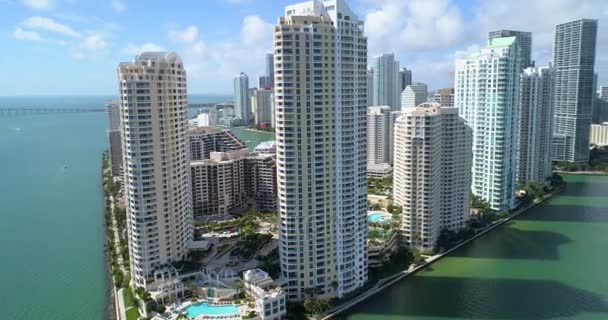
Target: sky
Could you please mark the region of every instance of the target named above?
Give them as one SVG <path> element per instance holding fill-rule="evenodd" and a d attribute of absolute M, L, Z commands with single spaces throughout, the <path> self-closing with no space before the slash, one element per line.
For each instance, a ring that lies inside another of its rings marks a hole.
<path fill-rule="evenodd" d="M 232 94 L 234 76 L 242 71 L 249 75 L 251 87 L 256 85 L 258 76 L 264 73 L 264 54 L 272 51 L 272 29 L 288 4 L 301 2 L 297 0 L 181 0 L 175 1 L 139 0 L 0 0 L 0 47 L 3 51 L 0 57 L 0 96 L 29 95 L 75 95 L 94 94 L 107 95 L 117 93 L 116 67 L 119 62 L 132 60 L 135 55 L 143 51 L 173 50 L 183 58 L 188 74 L 188 91 L 195 94 Z M 551 59 L 554 28 L 556 24 L 582 18 L 599 19 L 596 67 L 600 85 L 608 85 L 608 0 L 346 0 L 364 22 L 369 42 L 369 62 L 380 53 L 395 53 L 404 67 L 413 70 L 413 81 L 426 82 L 431 90 L 451 86 L 455 59 L 485 44 L 489 30 L 510 29 L 533 32 L 533 57 L 538 66 L 547 65 Z"/>

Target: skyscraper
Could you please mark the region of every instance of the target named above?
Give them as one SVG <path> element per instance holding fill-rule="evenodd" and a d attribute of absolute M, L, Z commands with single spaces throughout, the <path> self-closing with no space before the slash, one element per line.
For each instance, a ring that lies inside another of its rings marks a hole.
<path fill-rule="evenodd" d="M 408 108 L 395 122 L 395 152 L 393 190 L 395 203 L 402 207 L 402 226 L 404 239 L 409 247 L 426 251 L 433 250 L 442 229 L 457 231 L 462 229 L 469 218 L 469 193 L 471 184 L 472 130 L 458 114 L 458 109 L 451 107 L 442 107 L 437 103 L 425 103 L 415 108 Z"/>
<path fill-rule="evenodd" d="M 118 68 L 124 161 L 124 174 L 127 209 L 127 223 L 131 277 L 136 286 L 151 290 L 155 289 L 155 272 L 161 272 L 173 262 L 180 261 L 186 256 L 188 246 L 193 237 L 192 210 L 190 184 L 188 136 L 187 138 L 188 111 L 186 73 L 181 60 L 175 53 L 159 52 L 147 52 L 136 56 L 133 62 L 119 64 Z"/>
<path fill-rule="evenodd" d="M 428 96 L 428 92 L 427 85 L 423 83 L 415 83 L 406 87 L 403 91 L 401 95 L 401 111 L 405 108 L 412 108 L 417 106 L 427 101 Z"/>
<path fill-rule="evenodd" d="M 532 38 L 532 33 L 530 32 L 507 30 L 497 30 L 489 33 L 489 40 L 506 37 L 516 37 L 520 47 L 522 58 L 522 63 L 521 65 L 522 69 L 534 66 L 534 61 L 532 61 L 532 47 L 533 43 Z"/>
<path fill-rule="evenodd" d="M 279 235 L 282 276 L 286 280 L 288 296 L 290 300 L 303 300 L 313 295 L 317 297 L 340 297 L 362 286 L 367 278 L 366 240 L 367 236 L 366 215 L 366 122 L 367 40 L 363 32 L 363 22 L 353 13 L 344 0 L 310 1 L 286 7 L 285 16 L 281 17 L 274 34 L 276 68 L 275 87 L 278 186 L 280 222 Z"/>
<path fill-rule="evenodd" d="M 269 77 L 270 81 L 270 87 L 274 87 L 274 54 L 272 53 L 267 53 L 265 57 L 266 63 L 266 72 L 265 76 Z"/>
<path fill-rule="evenodd" d="M 123 163 L 122 145 L 120 123 L 121 120 L 120 115 L 120 106 L 119 101 L 114 100 L 109 102 L 106 107 L 108 118 L 108 126 L 107 131 L 109 146 L 111 169 L 112 176 L 118 176 Z"/>
<path fill-rule="evenodd" d="M 373 88 L 373 106 L 389 106 L 395 111 L 399 110 L 400 93 L 399 88 L 399 61 L 395 60 L 395 56 L 392 54 L 382 54 L 374 59 Z"/>
<path fill-rule="evenodd" d="M 274 126 L 273 121 L 273 89 L 260 88 L 255 90 L 251 100 L 254 112 L 254 121 L 255 125 L 260 126 Z"/>
<path fill-rule="evenodd" d="M 258 79 L 258 88 L 271 88 L 272 86 L 272 80 L 270 76 L 259 76 Z"/>
<path fill-rule="evenodd" d="M 517 179 L 521 183 L 532 181 L 542 181 L 551 176 L 552 172 L 551 150 L 553 114 L 553 106 L 554 72 L 552 68 L 539 68 L 529 67 L 521 74 L 520 95 L 519 137 Z"/>
<path fill-rule="evenodd" d="M 517 149 L 517 134 L 520 76 L 520 56 L 516 37 L 508 37 L 489 40 L 489 45 L 465 58 L 456 61 L 455 76 L 455 105 L 461 115 L 473 129 L 473 141 L 472 192 L 489 202 L 494 210 L 508 210 L 515 206 L 515 192 Z"/>
<path fill-rule="evenodd" d="M 374 72 L 373 68 L 369 68 L 367 72 L 367 105 L 368 107 L 373 106 L 374 102 Z"/>
<path fill-rule="evenodd" d="M 404 67 L 399 72 L 399 93 L 403 92 L 403 91 L 407 86 L 412 84 L 412 70 L 410 70 Z"/>
<path fill-rule="evenodd" d="M 367 166 L 387 163 L 392 164 L 391 156 L 393 147 L 391 141 L 392 130 L 391 115 L 391 108 L 388 106 L 379 106 L 375 107 L 369 107 L 367 114 Z"/>
<path fill-rule="evenodd" d="M 555 84 L 555 108 L 553 149 L 552 156 L 554 161 L 585 162 L 589 161 L 589 133 L 592 115 L 592 107 L 594 95 L 593 86 L 597 28 L 597 20 L 583 19 L 562 24 L 556 26 L 554 50 Z"/>
<path fill-rule="evenodd" d="M 248 77 L 245 73 L 241 73 L 234 78 L 234 85 L 235 107 L 235 116 L 241 118 L 241 125 L 248 125 L 251 117 L 251 111 L 249 89 L 249 84 Z"/>

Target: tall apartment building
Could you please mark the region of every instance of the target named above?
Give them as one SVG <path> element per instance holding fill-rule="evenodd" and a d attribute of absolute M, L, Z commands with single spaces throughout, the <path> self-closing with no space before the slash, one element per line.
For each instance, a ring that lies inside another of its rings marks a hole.
<path fill-rule="evenodd" d="M 469 218 L 469 200 L 472 153 L 472 130 L 458 114 L 458 109 L 451 107 L 442 107 L 437 103 L 425 103 L 415 108 L 408 108 L 395 122 L 395 133 L 394 196 L 395 203 L 402 207 L 402 228 L 404 240 L 409 247 L 425 251 L 432 251 L 442 229 L 457 231 L 465 227 L 465 223 Z"/>
<path fill-rule="evenodd" d="M 390 106 L 395 111 L 399 110 L 400 104 L 399 77 L 399 61 L 395 60 L 395 56 L 392 54 L 382 54 L 374 59 L 373 88 L 373 106 Z"/>
<path fill-rule="evenodd" d="M 532 47 L 533 43 L 532 38 L 532 33 L 530 32 L 509 30 L 497 30 L 489 33 L 489 41 L 497 38 L 512 37 L 516 37 L 519 44 L 521 53 L 522 61 L 521 65 L 522 69 L 534 66 L 534 62 L 532 59 Z"/>
<path fill-rule="evenodd" d="M 401 97 L 401 110 L 404 110 L 406 108 L 412 108 L 417 106 L 427 101 L 428 97 L 428 89 L 426 84 L 422 83 L 415 83 L 406 87 L 403 91 Z"/>
<path fill-rule="evenodd" d="M 412 84 L 412 70 L 410 70 L 404 67 L 399 72 L 399 93 L 402 93 L 403 91 L 407 86 Z"/>
<path fill-rule="evenodd" d="M 209 159 L 191 161 L 190 166 L 192 182 L 192 197 L 194 218 L 197 220 L 205 220 L 209 218 L 228 218 L 232 210 L 245 207 L 247 200 L 247 194 L 245 184 L 245 157 L 248 152 L 247 148 L 224 152 L 211 152 Z"/>
<path fill-rule="evenodd" d="M 524 70 L 521 76 L 520 84 L 519 123 L 519 134 L 517 181 L 521 183 L 532 181 L 543 181 L 552 175 L 551 151 L 553 114 L 554 69 L 548 67 L 536 68 L 531 67 Z"/>
<path fill-rule="evenodd" d="M 184 258 L 193 235 L 191 191 L 190 190 L 189 153 L 187 136 L 188 112 L 186 73 L 181 60 L 175 53 L 159 52 L 146 52 L 139 55 L 131 62 L 118 64 L 124 164 L 124 179 L 127 204 L 127 223 L 131 277 L 135 286 L 151 290 L 155 289 L 154 274 L 164 266 Z"/>
<path fill-rule="evenodd" d="M 367 166 L 373 165 L 386 164 L 384 163 L 392 164 L 392 132 L 393 130 L 391 120 L 391 107 L 387 106 L 380 106 L 376 107 L 369 107 L 367 114 Z"/>
<path fill-rule="evenodd" d="M 106 105 L 106 109 L 108 118 L 108 126 L 107 131 L 109 147 L 111 170 L 112 176 L 117 176 L 120 174 L 123 162 L 123 160 L 120 121 L 121 121 L 120 114 L 120 105 L 119 101 L 115 100 L 110 102 Z"/>
<path fill-rule="evenodd" d="M 597 20 L 584 19 L 556 25 L 554 49 L 555 85 L 555 106 L 552 156 L 554 161 L 585 162 L 589 161 L 589 134 L 592 115 L 592 107 L 594 95 L 593 85 L 597 30 Z"/>
<path fill-rule="evenodd" d="M 255 90 L 253 95 L 251 99 L 251 103 L 254 111 L 254 123 L 258 126 L 268 126 L 275 127 L 273 122 L 274 118 L 273 97 L 273 90 L 269 88 L 259 88 Z"/>
<path fill-rule="evenodd" d="M 473 141 L 472 192 L 489 202 L 494 210 L 507 210 L 513 208 L 515 204 L 516 168 L 517 164 L 517 137 L 521 60 L 517 41 L 515 37 L 496 38 L 489 41 L 489 45 L 465 58 L 456 61 L 455 84 L 455 105 L 461 115 L 473 129 Z"/>
<path fill-rule="evenodd" d="M 373 68 L 369 68 L 367 72 L 367 106 L 369 107 L 374 105 L 374 72 Z"/>
<path fill-rule="evenodd" d="M 311 1 L 286 7 L 285 16 L 281 17 L 274 33 L 275 65 L 275 96 L 277 123 L 277 162 L 280 216 L 280 257 L 282 273 L 290 300 L 305 300 L 311 290 L 316 297 L 340 297 L 362 286 L 367 278 L 366 240 L 367 236 L 366 215 L 366 123 L 367 39 L 364 35 L 362 22 L 343 0 Z"/>
<path fill-rule="evenodd" d="M 188 131 L 188 140 L 190 151 L 190 161 L 209 159 L 211 152 L 225 152 L 244 149 L 247 149 L 246 144 L 239 139 L 235 134 L 228 130 L 224 130 L 212 127 L 191 127 Z"/>
<path fill-rule="evenodd" d="M 433 98 L 433 102 L 434 102 L 438 103 L 444 107 L 453 107 L 454 105 L 454 88 L 445 88 L 441 89 L 438 89 L 436 93 L 434 94 Z"/>
<path fill-rule="evenodd" d="M 235 107 L 235 116 L 241 118 L 241 125 L 248 125 L 251 117 L 251 110 L 249 90 L 249 82 L 248 77 L 245 73 L 241 73 L 234 78 L 234 85 Z"/>

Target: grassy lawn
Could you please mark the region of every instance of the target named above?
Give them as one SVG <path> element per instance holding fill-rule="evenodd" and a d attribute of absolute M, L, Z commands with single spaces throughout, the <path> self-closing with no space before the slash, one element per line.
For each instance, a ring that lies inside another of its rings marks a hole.
<path fill-rule="evenodd" d="M 132 307 L 126 310 L 126 319 L 129 320 L 137 320 L 139 315 L 138 316 L 138 312 L 137 308 L 133 307 Z"/>
<path fill-rule="evenodd" d="M 134 306 L 134 301 L 133 294 L 130 288 L 126 288 L 122 290 L 123 294 L 125 309 L 129 308 Z"/>

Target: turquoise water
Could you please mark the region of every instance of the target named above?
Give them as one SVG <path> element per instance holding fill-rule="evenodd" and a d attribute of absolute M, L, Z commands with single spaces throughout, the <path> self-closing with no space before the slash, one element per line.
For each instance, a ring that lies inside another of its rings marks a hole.
<path fill-rule="evenodd" d="M 565 175 L 568 185 L 563 193 L 532 209 L 481 238 L 459 249 L 422 271 L 397 283 L 342 314 L 336 319 L 371 320 L 495 320 L 604 320 L 608 319 L 608 249 L 608 176 L 577 176 Z"/>
<path fill-rule="evenodd" d="M 202 302 L 190 306 L 184 309 L 188 317 L 193 319 L 201 315 L 240 315 L 240 309 L 233 305 L 220 305 L 218 306 L 214 305 L 210 305 L 206 302 Z"/>
<path fill-rule="evenodd" d="M 392 219 L 388 217 L 383 213 L 379 212 L 372 212 L 372 213 L 368 215 L 368 221 L 372 223 L 387 222 L 388 222 Z"/>
<path fill-rule="evenodd" d="M 99 320 L 106 318 L 107 302 L 107 289 L 104 262 L 103 204 L 100 176 L 101 153 L 106 149 L 106 113 L 84 113 L 80 114 L 61 114 L 0 116 L 0 291 L 0 319 L 21 320 L 39 319 L 52 320 L 78 319 Z M 0 97 L 0 107 L 81 108 L 103 108 L 110 96 L 71 97 Z M 225 97 L 192 97 L 191 102 L 224 101 Z"/>

